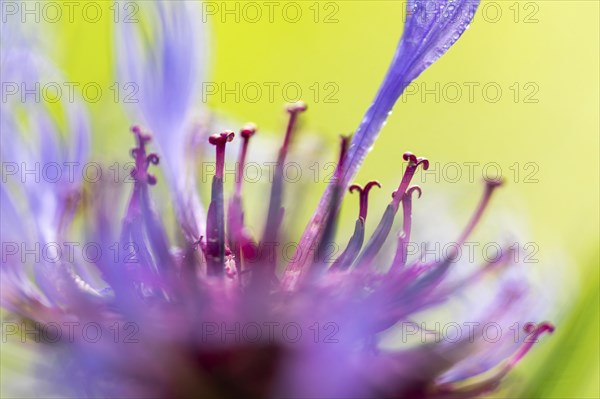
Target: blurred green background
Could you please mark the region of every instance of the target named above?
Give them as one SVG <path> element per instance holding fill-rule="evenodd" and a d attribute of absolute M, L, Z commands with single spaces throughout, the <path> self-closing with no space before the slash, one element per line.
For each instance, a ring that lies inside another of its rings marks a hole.
<path fill-rule="evenodd" d="M 356 180 L 379 179 L 384 186 L 375 203 L 384 205 L 401 172 L 401 155 L 406 149 L 428 157 L 438 168 L 439 183 L 432 174 L 424 187 L 474 203 L 481 186 L 469 181 L 466 166 L 458 182 L 447 181 L 452 171 L 443 167 L 450 162 L 476 162 L 475 179 L 480 180 L 485 163 L 497 163 L 508 183 L 494 205 L 515 211 L 516 216 L 506 222 L 526 226 L 526 236 L 539 245 L 537 271 L 554 282 L 547 287 L 549 297 L 554 299 L 557 332 L 543 341 L 512 377 L 532 397 L 599 397 L 599 271 L 598 267 L 599 147 L 599 3 L 595 1 L 509 1 L 483 1 L 471 27 L 456 45 L 418 79 L 410 94 L 400 100 Z M 394 1 L 278 2 L 271 16 L 265 2 L 216 2 L 206 15 L 209 25 L 209 73 L 205 80 L 231 88 L 255 82 L 265 90 L 256 102 L 254 92 L 241 93 L 238 102 L 232 94 L 223 99 L 220 92 L 207 97 L 209 109 L 241 122 L 254 121 L 265 131 L 281 136 L 284 119 L 282 105 L 299 86 L 310 110 L 304 118 L 304 130 L 321 135 L 329 145 L 329 157 L 334 160 L 338 134 L 353 132 L 368 106 L 386 70 L 403 28 L 404 3 Z M 107 88 L 115 79 L 109 2 L 101 2 L 106 17 L 93 24 L 80 20 L 56 25 L 55 56 L 69 79 L 82 82 L 94 81 Z M 102 159 L 123 159 L 126 153 L 114 153 L 131 145 L 126 129 L 130 123 L 121 106 L 105 95 L 101 102 L 90 105 L 95 133 L 95 155 Z M 322 184 L 303 197 L 300 232 L 321 192 Z M 268 81 L 277 83 L 273 97 L 266 94 Z M 354 204 L 344 207 L 343 214 L 355 215 Z M 263 13 L 256 22 L 256 7 Z M 370 220 L 369 229 L 378 220 Z"/>

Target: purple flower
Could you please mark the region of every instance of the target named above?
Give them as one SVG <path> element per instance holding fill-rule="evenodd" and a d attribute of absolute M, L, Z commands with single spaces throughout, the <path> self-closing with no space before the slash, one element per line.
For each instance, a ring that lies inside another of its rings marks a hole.
<path fill-rule="evenodd" d="M 333 180 L 297 250 L 298 259 L 283 270 L 276 248 L 284 239 L 284 167 L 295 136 L 297 123 L 308 107 L 301 102 L 288 105 L 289 122 L 275 163 L 270 194 L 257 201 L 244 195 L 243 171 L 257 126 L 248 123 L 237 133 L 228 130 L 211 135 L 205 145 L 213 147 L 216 159 L 209 206 L 205 218 L 192 185 L 184 158 L 187 128 L 184 122 L 193 106 L 194 56 L 184 42 L 193 30 L 193 18 L 183 3 L 146 5 L 154 23 L 156 47 L 149 46 L 131 27 L 121 27 L 119 52 L 124 74 L 139 82 L 143 99 L 137 110 L 154 135 L 135 125 L 131 190 L 103 179 L 82 189 L 81 182 L 1 185 L 0 192 L 3 228 L 2 286 L 1 305 L 20 319 L 19 329 L 43 342 L 36 375 L 45 394 L 82 397 L 354 397 L 442 398 L 475 397 L 493 391 L 544 332 L 553 332 L 553 325 L 539 320 L 539 310 L 531 303 L 522 271 L 508 246 L 499 257 L 461 274 L 460 249 L 476 229 L 501 181 L 486 180 L 481 200 L 457 237 L 454 247 L 439 259 L 430 260 L 408 253 L 414 221 L 412 209 L 423 190 L 411 182 L 416 173 L 430 165 L 427 159 L 405 152 L 406 169 L 386 209 L 370 209 L 368 200 L 378 182 L 348 185 L 402 90 L 456 41 L 472 19 L 477 3 L 460 1 L 410 1 L 405 32 L 386 78 L 353 139 L 341 137 L 337 167 Z M 3 125 L 13 129 L 3 145 L 3 158 L 45 163 L 54 159 L 84 161 L 85 123 L 78 107 L 65 141 L 34 105 L 29 114 L 39 126 L 39 151 L 28 152 L 21 143 L 17 120 L 3 118 Z M 46 256 L 32 264 L 15 255 L 15 243 L 47 243 L 58 238 L 73 241 L 79 238 L 95 245 L 101 255 L 51 261 Z M 179 241 L 171 238 L 152 201 L 158 182 L 153 170 L 162 165 L 163 152 L 178 219 Z M 359 205 L 354 231 L 339 255 L 327 250 L 335 240 L 340 206 L 346 190 L 357 193 Z M 231 140 L 241 140 L 233 194 L 228 196 L 224 176 L 225 159 Z M 245 209 L 255 210 L 263 202 L 267 209 L 261 233 L 254 236 L 246 224 Z M 469 290 L 484 287 L 486 294 L 467 304 L 468 312 L 451 312 L 451 304 Z M 417 321 L 437 308 L 446 311 L 444 328 Z M 383 255 L 396 221 L 402 220 L 393 257 Z M 372 214 L 381 219 L 372 235 L 365 236 L 365 219 Z M 129 194 L 123 216 L 115 211 L 119 197 Z M 76 210 L 71 202 L 71 192 L 82 194 L 84 201 Z M 447 336 L 449 326 L 466 328 L 466 334 Z M 160 153 L 148 150 L 154 136 Z M 490 338 L 490 326 L 505 332 Z M 72 225 L 72 215 L 80 216 L 81 226 Z M 25 204 L 18 204 L 19 191 L 25 192 Z M 27 272 L 31 265 L 36 272 L 33 281 Z"/>

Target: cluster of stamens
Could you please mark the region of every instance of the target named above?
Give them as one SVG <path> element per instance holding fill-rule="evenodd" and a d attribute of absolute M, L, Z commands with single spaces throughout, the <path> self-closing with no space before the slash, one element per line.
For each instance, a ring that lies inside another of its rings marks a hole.
<path fill-rule="evenodd" d="M 216 147 L 216 167 L 212 187 L 211 202 L 208 210 L 205 240 L 200 237 L 199 246 L 206 258 L 208 275 L 216 276 L 226 275 L 233 278 L 247 271 L 253 271 L 254 276 L 262 275 L 261 279 L 269 281 L 275 278 L 275 266 L 272 260 L 259 259 L 260 270 L 249 270 L 248 265 L 244 266 L 244 260 L 253 255 L 257 245 L 275 243 L 279 237 L 278 232 L 283 213 L 282 203 L 283 179 L 282 172 L 291 141 L 293 131 L 299 114 L 307 109 L 305 103 L 299 102 L 288 106 L 289 119 L 284 140 L 278 154 L 263 240 L 255 240 L 248 234 L 244 224 L 241 197 L 243 169 L 245 164 L 250 140 L 257 132 L 256 124 L 248 123 L 239 132 L 243 141 L 240 149 L 234 194 L 229 203 L 226 224 L 223 188 L 223 178 L 226 144 L 234 139 L 235 133 L 229 130 L 209 136 L 208 142 Z M 369 192 L 375 187 L 382 188 L 378 181 L 370 181 L 363 186 L 354 184 L 347 188 L 350 193 L 359 192 L 359 212 L 354 232 L 345 250 L 333 263 L 331 270 L 343 270 L 353 267 L 369 267 L 390 233 L 395 215 L 402 204 L 402 228 L 398 235 L 398 247 L 393 265 L 404 266 L 407 261 L 406 246 L 410 239 L 412 219 L 412 198 L 415 193 L 420 197 L 422 193 L 420 186 L 411 186 L 411 181 L 420 166 L 427 171 L 430 162 L 425 158 L 416 156 L 410 152 L 404 152 L 403 157 L 407 165 L 398 188 L 392 194 L 392 199 L 373 234 L 363 247 L 364 225 L 367 217 Z M 131 151 L 136 165 L 131 174 L 139 182 L 156 184 L 156 178 L 147 172 L 149 164 L 158 164 L 158 156 L 153 153 L 146 155 L 145 144 L 150 140 L 150 136 L 141 132 L 137 126 L 131 129 L 136 136 L 139 145 Z M 471 232 L 485 208 L 493 190 L 500 185 L 500 181 L 486 179 L 486 189 L 479 206 L 460 238 L 459 243 Z M 343 186 L 336 189 L 338 198 L 333 200 L 321 242 L 324 246 L 333 237 L 338 213 L 333 201 L 341 201 Z M 342 137 L 341 142 L 338 166 L 334 175 L 334 181 L 341 181 L 340 177 L 344 172 L 344 164 L 350 137 Z"/>

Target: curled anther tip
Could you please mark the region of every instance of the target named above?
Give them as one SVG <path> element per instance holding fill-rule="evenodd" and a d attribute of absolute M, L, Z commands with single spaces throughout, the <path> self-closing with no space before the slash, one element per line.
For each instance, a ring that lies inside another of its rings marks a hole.
<path fill-rule="evenodd" d="M 369 192 L 372 188 L 376 186 L 376 187 L 381 188 L 381 184 L 377 181 L 369 181 L 365 186 L 363 189 L 365 192 Z"/>
<path fill-rule="evenodd" d="M 418 197 L 419 199 L 422 195 L 422 191 L 420 187 L 418 186 L 411 186 L 410 189 L 409 187 L 404 195 L 404 196 L 408 198 L 412 198 L 413 191 L 418 193 Z"/>
<path fill-rule="evenodd" d="M 155 153 L 150 153 L 146 158 L 147 162 L 152 164 L 154 165 L 158 165 L 160 160 L 159 156 Z"/>
<path fill-rule="evenodd" d="M 150 185 L 155 185 L 157 183 L 157 179 L 154 175 L 150 174 L 147 174 L 147 183 Z"/>
<path fill-rule="evenodd" d="M 403 154 L 403 159 L 409 163 L 409 166 L 416 167 L 420 165 L 422 165 L 423 169 L 426 170 L 429 168 L 429 161 L 427 158 L 423 157 L 419 157 L 415 156 L 412 152 L 408 151 Z"/>
<path fill-rule="evenodd" d="M 538 336 L 542 334 L 547 332 L 551 334 L 554 332 L 555 328 L 553 324 L 545 321 L 538 324 L 531 322 L 526 323 L 523 328 L 524 331 L 529 334 L 536 334 Z"/>
<path fill-rule="evenodd" d="M 367 193 L 375 186 L 381 188 L 380 182 L 376 181 L 369 181 L 364 187 L 357 184 L 354 184 L 349 187 L 349 192 L 352 193 L 355 191 L 357 191 L 362 194 L 363 193 Z"/>
<path fill-rule="evenodd" d="M 542 333 L 547 332 L 551 334 L 555 331 L 555 327 L 552 323 L 545 321 L 540 323 L 539 323 L 537 327 L 537 331 L 541 334 Z"/>
<path fill-rule="evenodd" d="M 422 157 L 418 157 L 417 159 L 416 166 L 421 165 L 424 170 L 428 170 L 429 168 L 429 160 L 426 158 Z"/>
<path fill-rule="evenodd" d="M 286 110 L 290 113 L 292 113 L 303 112 L 307 110 L 307 104 L 303 101 L 300 101 L 302 100 L 292 103 L 286 105 Z"/>
<path fill-rule="evenodd" d="M 231 142 L 236 134 L 233 131 L 227 130 L 221 133 L 215 134 L 214 134 L 209 137 L 209 143 L 213 145 L 223 144 L 227 142 Z"/>
<path fill-rule="evenodd" d="M 240 133 L 241 137 L 246 139 L 252 137 L 255 133 L 256 135 L 257 127 L 254 123 L 248 123 L 241 129 Z"/>
<path fill-rule="evenodd" d="M 409 161 L 415 163 L 417 162 L 417 158 L 416 157 L 412 152 L 408 151 L 406 151 L 403 155 L 404 162 L 405 161 Z"/>
<path fill-rule="evenodd" d="M 363 191 L 362 187 L 360 185 L 354 184 L 348 188 L 348 189 L 350 193 L 353 193 L 354 191 L 358 191 L 359 193 Z"/>
<path fill-rule="evenodd" d="M 137 135 L 141 134 L 141 128 L 137 125 L 133 125 L 130 129 L 132 133 L 137 134 Z"/>

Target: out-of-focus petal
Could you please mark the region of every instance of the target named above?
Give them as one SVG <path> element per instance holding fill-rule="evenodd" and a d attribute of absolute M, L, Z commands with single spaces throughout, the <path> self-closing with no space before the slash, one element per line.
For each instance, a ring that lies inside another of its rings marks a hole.
<path fill-rule="evenodd" d="M 130 85 L 136 89 L 134 108 L 137 117 L 151 130 L 158 145 L 175 204 L 177 216 L 188 238 L 199 238 L 203 233 L 205 223 L 203 210 L 196 192 L 193 168 L 186 154 L 192 127 L 191 118 L 200 92 L 199 85 L 205 74 L 205 33 L 197 5 L 193 2 L 176 2 L 159 1 L 155 2 L 139 2 L 138 22 L 116 24 L 116 38 L 118 73 L 122 85 Z"/>

